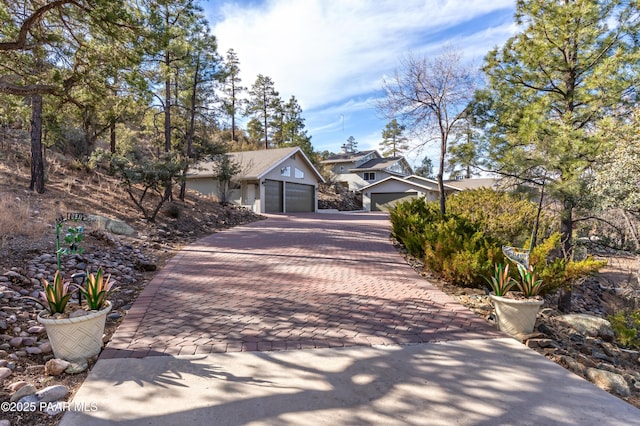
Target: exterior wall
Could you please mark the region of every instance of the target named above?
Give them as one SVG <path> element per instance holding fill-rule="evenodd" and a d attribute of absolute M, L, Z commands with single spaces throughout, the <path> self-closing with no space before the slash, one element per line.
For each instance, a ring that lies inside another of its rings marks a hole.
<path fill-rule="evenodd" d="M 219 197 L 218 183 L 211 177 L 188 177 L 186 183 L 186 187 L 189 189 L 195 190 L 205 195 Z"/>
<path fill-rule="evenodd" d="M 369 180 L 371 181 L 364 180 L 364 172 L 350 173 L 349 189 L 354 191 L 359 189 L 363 187 L 385 179 L 391 176 L 388 172 L 381 170 L 377 170 L 371 171 L 365 173 L 375 173 L 375 180 Z"/>
<path fill-rule="evenodd" d="M 262 180 L 267 179 L 313 185 L 317 186 L 318 182 L 314 172 L 308 167 L 299 154 L 295 154 L 295 159 L 289 158 L 281 163 L 268 173 L 262 176 Z M 296 169 L 304 173 L 304 177 L 296 177 Z M 289 168 L 289 177 L 283 174 L 286 168 Z"/>
<path fill-rule="evenodd" d="M 363 192 L 363 210 L 367 211 L 371 211 L 371 195 L 374 193 L 394 193 L 417 192 L 419 197 L 425 197 L 428 201 L 437 200 L 438 198 L 438 192 L 431 191 L 394 180 L 389 181 L 368 189 Z"/>

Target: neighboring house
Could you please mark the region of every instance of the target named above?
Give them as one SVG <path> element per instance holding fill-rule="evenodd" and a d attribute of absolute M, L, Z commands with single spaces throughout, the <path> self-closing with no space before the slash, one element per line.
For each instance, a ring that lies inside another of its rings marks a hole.
<path fill-rule="evenodd" d="M 228 153 L 232 160 L 240 165 L 240 171 L 232 181 L 232 188 L 229 195 L 229 201 L 248 208 L 258 213 L 301 212 L 317 212 L 317 190 L 319 183 L 324 182 L 323 178 L 299 147 L 284 148 Z M 196 190 L 206 195 L 220 196 L 221 190 L 219 182 L 214 179 L 213 163 L 200 163 L 187 174 L 187 188 Z"/>
<path fill-rule="evenodd" d="M 434 201 L 439 199 L 439 193 L 437 181 L 413 175 L 403 178 L 391 176 L 381 181 L 365 186 L 360 189 L 363 195 L 363 209 L 367 211 L 387 211 L 399 202 L 409 200 L 418 197 L 423 197 L 430 201 Z M 445 193 L 448 194 L 455 192 L 460 191 L 458 188 L 445 184 Z"/>
<path fill-rule="evenodd" d="M 402 157 L 383 158 L 377 151 L 373 150 L 358 152 L 344 152 L 330 157 L 320 163 L 329 167 L 337 177 L 337 180 L 349 190 L 355 191 L 376 182 L 381 181 L 391 176 L 402 177 L 411 175 L 413 172 L 407 161 Z"/>
<path fill-rule="evenodd" d="M 495 178 L 471 178 L 469 179 L 461 179 L 451 180 L 445 181 L 445 184 L 458 188 L 462 190 L 469 190 L 482 188 L 486 188 L 497 189 L 499 180 Z"/>

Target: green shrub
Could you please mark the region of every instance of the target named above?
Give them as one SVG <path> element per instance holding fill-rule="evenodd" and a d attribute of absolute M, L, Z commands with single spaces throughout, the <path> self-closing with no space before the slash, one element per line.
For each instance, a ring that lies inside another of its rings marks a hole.
<path fill-rule="evenodd" d="M 618 343 L 627 348 L 635 349 L 640 348 L 640 311 L 623 310 L 609 317 L 613 329 Z"/>
<path fill-rule="evenodd" d="M 487 188 L 475 189 L 477 190 L 462 191 L 451 196 L 447 200 L 447 206 L 448 212 L 458 215 L 478 225 L 482 231 L 486 235 L 496 240 L 503 241 L 505 245 L 520 247 L 527 247 L 533 231 L 539 205 L 530 201 L 521 194 L 520 195 L 492 190 Z M 538 241 L 549 236 L 552 230 L 553 221 L 551 216 L 543 211 L 540 216 L 539 228 L 537 237 Z"/>
<path fill-rule="evenodd" d="M 568 260 L 562 257 L 558 257 L 558 253 L 560 248 L 561 235 L 556 232 L 533 249 L 530 255 L 530 263 L 536 266 L 539 273 L 539 277 L 543 280 L 544 286 L 543 292 L 548 292 L 561 287 L 568 288 L 577 281 L 596 272 L 600 269 L 605 266 L 607 262 L 603 260 L 597 260 L 590 256 L 580 261 Z"/>
<path fill-rule="evenodd" d="M 486 284 L 482 277 L 492 275 L 494 264 L 504 262 L 502 245 L 515 245 L 524 246 L 533 229 L 537 206 L 531 202 L 509 195 L 489 190 L 466 191 L 450 198 L 448 214 L 443 217 L 440 213 L 438 202 L 428 202 L 420 198 L 398 204 L 390 213 L 393 236 L 403 243 L 412 256 L 423 259 L 427 268 L 453 283 L 467 286 L 480 287 Z M 541 242 L 530 252 L 529 263 L 536 266 L 537 275 L 544 283 L 543 293 L 561 287 L 569 286 L 579 279 L 600 269 L 607 263 L 588 257 L 581 261 L 571 261 L 560 257 L 560 233 L 551 233 L 550 218 L 543 213 L 539 235 Z"/>
<path fill-rule="evenodd" d="M 414 199 L 407 202 L 399 203 L 391 213 L 392 232 L 395 237 L 404 244 L 410 254 L 424 260 L 426 267 L 435 272 L 440 274 L 446 279 L 459 284 L 471 286 L 480 286 L 484 283 L 482 276 L 491 273 L 494 262 L 499 262 L 503 260 L 500 243 L 484 235 L 477 225 L 462 217 L 452 214 L 447 214 L 444 218 L 440 215 L 438 202 L 427 202 L 423 199 Z"/>

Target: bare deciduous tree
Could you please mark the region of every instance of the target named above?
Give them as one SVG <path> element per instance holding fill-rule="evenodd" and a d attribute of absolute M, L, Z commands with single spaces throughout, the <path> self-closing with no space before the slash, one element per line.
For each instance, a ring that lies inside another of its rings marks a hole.
<path fill-rule="evenodd" d="M 439 142 L 440 146 L 439 168 L 437 178 L 440 196 L 440 210 L 443 215 L 446 210 L 443 176 L 448 140 L 454 126 L 464 115 L 465 110 L 472 99 L 477 86 L 477 74 L 474 68 L 463 61 L 460 53 L 447 45 L 435 58 L 424 57 L 418 58 L 410 54 L 402 59 L 392 78 L 384 80 L 383 86 L 387 96 L 377 103 L 378 109 L 388 118 L 396 117 L 411 130 L 426 135 L 422 145 L 435 141 Z"/>

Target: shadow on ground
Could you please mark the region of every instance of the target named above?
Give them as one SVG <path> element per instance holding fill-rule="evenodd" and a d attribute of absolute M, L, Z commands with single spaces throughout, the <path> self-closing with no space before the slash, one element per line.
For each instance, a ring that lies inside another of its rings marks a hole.
<path fill-rule="evenodd" d="M 164 357 L 100 360 L 75 398 L 73 403 L 97 403 L 97 412 L 69 412 L 60 425 L 148 425 L 181 424 L 204 425 L 279 424 L 336 424 L 495 425 L 499 424 L 598 425 L 640 425 L 640 411 L 588 383 L 511 339 L 489 339 L 430 344 L 365 348 L 323 349 L 307 351 L 234 353 L 185 358 Z M 98 401 L 92 399 L 108 390 L 108 394 Z"/>

